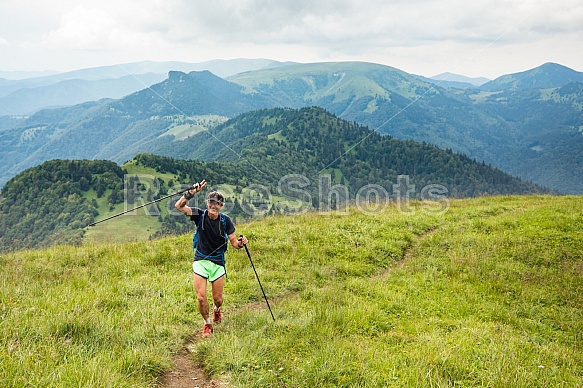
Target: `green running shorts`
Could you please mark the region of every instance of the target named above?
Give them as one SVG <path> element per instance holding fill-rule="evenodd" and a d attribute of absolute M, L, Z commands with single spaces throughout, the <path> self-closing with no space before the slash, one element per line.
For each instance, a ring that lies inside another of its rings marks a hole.
<path fill-rule="evenodd" d="M 214 263 L 208 260 L 198 260 L 193 262 L 192 268 L 194 273 L 212 282 L 216 281 L 216 280 L 225 275 L 226 272 L 224 267 Z"/>

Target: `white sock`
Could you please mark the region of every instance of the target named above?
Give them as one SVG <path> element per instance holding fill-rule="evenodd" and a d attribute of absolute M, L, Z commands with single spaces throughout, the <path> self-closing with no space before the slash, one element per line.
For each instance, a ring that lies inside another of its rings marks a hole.
<path fill-rule="evenodd" d="M 216 311 L 220 309 L 220 308 L 215 305 L 213 305 L 214 312 L 215 311 Z"/>
<path fill-rule="evenodd" d="M 211 318 L 207 318 L 205 321 L 205 324 L 212 324 Z"/>

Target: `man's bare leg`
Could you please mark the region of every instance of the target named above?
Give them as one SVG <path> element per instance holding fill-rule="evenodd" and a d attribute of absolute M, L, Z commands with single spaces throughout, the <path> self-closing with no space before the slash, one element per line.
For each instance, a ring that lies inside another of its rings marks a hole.
<path fill-rule="evenodd" d="M 209 304 L 207 298 L 207 279 L 195 273 L 194 276 L 194 285 L 197 295 L 197 302 L 199 311 L 203 318 L 206 324 L 209 322 Z"/>
<path fill-rule="evenodd" d="M 222 320 L 222 313 L 220 309 L 223 303 L 223 292 L 225 279 L 224 275 L 214 281 L 212 284 L 212 293 L 214 305 L 213 312 L 213 323 L 220 323 Z"/>
<path fill-rule="evenodd" d="M 220 278 L 211 283 L 212 285 L 212 293 L 214 305 L 218 308 L 222 307 L 223 301 L 223 294 L 225 277 L 221 276 Z"/>

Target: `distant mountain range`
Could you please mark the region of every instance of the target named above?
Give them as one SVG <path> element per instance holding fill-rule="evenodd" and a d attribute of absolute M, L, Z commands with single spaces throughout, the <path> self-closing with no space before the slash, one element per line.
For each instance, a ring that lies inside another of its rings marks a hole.
<path fill-rule="evenodd" d="M 292 62 L 283 63 L 267 59 L 234 59 L 232 60 L 215 60 L 199 63 L 146 61 L 83 69 L 66 72 L 12 72 L 0 71 L 0 115 L 30 115 L 42 109 L 68 106 L 108 98 L 118 99 L 165 80 L 170 71 L 190 72 L 207 70 L 220 77 L 228 77 L 238 73 L 292 64 Z M 489 81 L 485 78 L 472 78 L 450 73 L 443 73 L 430 78 L 418 76 L 422 80 L 445 87 L 453 87 L 463 89 L 479 86 Z"/>
<path fill-rule="evenodd" d="M 454 82 L 467 83 L 472 85 L 478 87 L 491 80 L 483 77 L 468 77 L 447 72 L 446 73 L 442 73 L 430 78 L 437 81 L 449 81 Z"/>
<path fill-rule="evenodd" d="M 490 81 L 489 79 L 483 77 L 473 78 L 446 72 L 429 78 L 421 76 L 417 76 L 424 81 L 444 87 L 462 89 L 476 88 Z"/>
<path fill-rule="evenodd" d="M 32 77 L 22 78 L 24 74 L 17 71 L 14 75 L 15 79 L 10 79 L 11 74 L 7 72 L 0 72 L 0 115 L 28 115 L 45 108 L 75 105 L 81 103 L 108 98 L 120 98 L 148 87 L 166 79 L 169 71 L 179 71 L 186 72 L 208 70 L 220 77 L 226 77 L 241 72 L 281 65 L 282 63 L 266 59 L 235 59 L 233 60 L 215 60 L 199 63 L 173 62 L 156 62 L 148 61 L 90 68 L 61 73 Z"/>
<path fill-rule="evenodd" d="M 345 120 L 366 125 L 372 130 L 398 138 L 430 143 L 492 165 L 521 178 L 566 193 L 583 193 L 583 85 L 580 73 L 550 62 L 530 71 L 504 76 L 479 86 L 464 88 L 444 87 L 444 83 L 434 80 L 430 82 L 392 67 L 362 62 L 333 62 L 312 64 L 262 63 L 263 68 L 234 74 L 223 79 L 208 71 L 181 72 L 172 70 L 165 80 L 122 98 L 89 102 L 71 107 L 40 111 L 28 117 L 0 116 L 0 160 L 6 168 L 2 172 L 0 184 L 24 169 L 51 159 L 109 159 L 121 164 L 140 152 L 157 152 L 174 157 L 210 158 L 211 147 L 206 143 L 189 144 L 185 139 L 200 132 L 211 133 L 216 126 L 242 113 L 265 108 L 319 106 Z"/>
<path fill-rule="evenodd" d="M 0 98 L 0 112 L 4 115 L 20 115 L 32 113 L 42 109 L 76 105 L 83 102 L 98 100 L 105 98 L 120 98 L 159 82 L 165 79 L 166 75 L 151 73 L 146 74 L 128 75 L 119 78 L 103 79 L 75 79 L 63 80 L 56 83 L 34 87 L 22 87 Z"/>

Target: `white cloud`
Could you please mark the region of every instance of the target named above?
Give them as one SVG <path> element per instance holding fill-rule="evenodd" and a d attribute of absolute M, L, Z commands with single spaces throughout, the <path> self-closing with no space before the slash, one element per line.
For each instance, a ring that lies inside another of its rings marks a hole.
<path fill-rule="evenodd" d="M 59 27 L 43 35 L 41 45 L 45 47 L 56 50 L 61 49 L 89 50 L 126 49 L 134 47 L 146 47 L 164 42 L 163 32 L 167 27 L 159 21 L 164 15 L 157 10 L 156 4 L 144 2 L 114 2 L 110 0 L 94 6 L 78 5 L 65 13 L 61 17 Z"/>
<path fill-rule="evenodd" d="M 561 34 L 573 29 L 578 30 L 583 26 L 583 15 L 570 11 L 582 7 L 572 6 L 569 1 L 560 3 L 545 1 L 517 1 L 501 0 L 468 2 L 464 0 L 432 1 L 375 1 L 371 2 L 341 1 L 308 2 L 300 0 L 294 1 L 244 0 L 236 2 L 219 0 L 211 2 L 176 1 L 172 19 L 175 26 L 166 37 L 176 44 L 186 42 L 197 44 L 208 42 L 216 46 L 259 45 L 272 45 L 305 46 L 306 50 L 339 55 L 370 55 L 375 52 L 396 49 L 422 48 L 431 50 L 431 45 L 441 46 L 446 42 L 451 42 L 460 49 L 480 50 L 493 45 L 508 45 L 522 42 L 526 44 L 542 35 Z M 544 28 L 550 32 L 541 33 Z"/>
<path fill-rule="evenodd" d="M 84 61 L 84 65 L 146 60 L 180 60 L 196 62 L 218 58 L 257 57 L 303 62 L 327 60 L 360 60 L 382 63 L 425 75 L 451 70 L 454 64 L 476 75 L 491 76 L 505 65 L 508 69 L 522 66 L 521 70 L 539 65 L 538 58 L 571 65 L 583 63 L 583 3 L 578 0 L 474 0 L 373 0 L 366 2 L 351 0 L 217 0 L 213 1 L 191 0 L 56 0 L 48 3 L 38 0 L 4 0 L 0 6 L 0 34 L 6 42 L 22 47 L 23 42 L 30 42 L 27 54 L 53 52 L 60 61 L 75 62 Z M 1 55 L 16 55 L 6 51 L 8 46 L 0 41 Z M 47 63 L 53 58 L 36 62 Z"/>
<path fill-rule="evenodd" d="M 83 49 L 87 48 L 102 49 L 111 42 L 116 42 L 113 37 L 116 33 L 116 29 L 115 22 L 112 17 L 103 10 L 82 6 L 78 6 L 62 16 L 59 28 L 46 34 L 42 45 L 52 49 Z"/>

